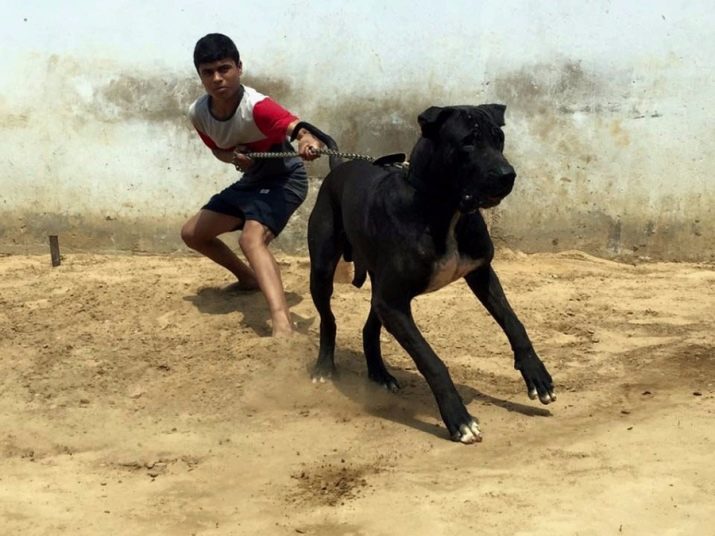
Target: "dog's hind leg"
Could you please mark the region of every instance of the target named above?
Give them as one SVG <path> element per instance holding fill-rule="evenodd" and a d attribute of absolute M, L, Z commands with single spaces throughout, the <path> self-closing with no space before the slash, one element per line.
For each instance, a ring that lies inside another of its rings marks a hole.
<path fill-rule="evenodd" d="M 398 391 L 400 387 L 396 379 L 387 371 L 381 354 L 380 335 L 382 324 L 372 306 L 363 329 L 363 348 L 367 363 L 368 373 L 370 380 L 376 382 L 392 392 Z"/>
<path fill-rule="evenodd" d="M 336 331 L 336 322 L 330 303 L 333 291 L 333 277 L 341 252 L 332 244 L 325 244 L 321 249 L 320 258 L 314 260 L 311 254 L 310 288 L 312 298 L 315 306 L 320 316 L 320 343 L 319 354 L 312 373 L 313 381 L 324 381 L 332 376 L 335 371 L 334 358 Z"/>
<path fill-rule="evenodd" d="M 336 331 L 336 323 L 330 304 L 334 286 L 333 281 L 335 271 L 343 249 L 341 235 L 336 218 L 327 196 L 319 196 L 309 222 L 308 229 L 310 260 L 310 290 L 312 299 L 320 317 L 320 343 L 319 354 L 311 375 L 313 380 L 322 382 L 331 377 L 335 371 L 334 358 Z"/>

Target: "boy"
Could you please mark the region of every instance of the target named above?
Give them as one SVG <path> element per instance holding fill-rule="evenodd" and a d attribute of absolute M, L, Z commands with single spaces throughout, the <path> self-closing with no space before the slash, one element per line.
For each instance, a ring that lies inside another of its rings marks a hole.
<path fill-rule="evenodd" d="M 223 34 L 207 34 L 197 42 L 194 51 L 194 63 L 206 93 L 190 106 L 189 117 L 202 140 L 220 161 L 234 165 L 244 173 L 241 179 L 211 198 L 207 204 L 184 224 L 180 234 L 187 246 L 201 253 L 233 273 L 238 280 L 235 286 L 242 290 L 260 289 L 266 298 L 271 314 L 273 336 L 287 336 L 293 332 L 279 268 L 267 245 L 284 229 L 289 218 L 305 199 L 308 187 L 306 171 L 300 158 L 252 160 L 241 153 L 293 150 L 286 138 L 292 136 L 299 119 L 271 99 L 241 84 L 242 66 L 237 48 L 231 39 Z M 298 142 L 298 154 L 306 161 L 319 157 L 315 150 L 322 144 L 306 130 L 301 129 L 294 135 Z M 217 236 L 242 228 L 239 245 L 249 263 L 244 263 Z"/>

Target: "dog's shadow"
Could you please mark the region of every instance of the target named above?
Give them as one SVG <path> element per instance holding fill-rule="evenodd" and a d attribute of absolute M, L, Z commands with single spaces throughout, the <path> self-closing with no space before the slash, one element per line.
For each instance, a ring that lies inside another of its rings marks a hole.
<path fill-rule="evenodd" d="M 365 408 L 366 412 L 377 417 L 388 420 L 443 438 L 448 435 L 443 423 L 435 424 L 433 418 L 439 419 L 439 412 L 433 395 L 423 376 L 416 371 L 400 369 L 390 371 L 402 387 L 398 393 L 391 393 L 385 388 L 369 380 L 366 371 L 365 359 L 362 353 L 350 350 L 337 350 L 336 355 L 337 371 L 333 378 L 333 383 L 342 394 Z M 493 405 L 508 411 L 531 417 L 549 417 L 553 414 L 547 409 L 514 402 L 490 395 L 465 384 L 454 384 L 466 406 L 475 401 L 487 405 Z"/>
<path fill-rule="evenodd" d="M 260 291 L 237 291 L 231 288 L 206 286 L 198 289 L 195 294 L 184 296 L 184 300 L 192 303 L 202 314 L 217 315 L 224 315 L 236 312 L 242 313 L 241 324 L 255 332 L 259 337 L 271 336 L 271 328 L 269 324 L 270 312 L 265 299 Z M 298 332 L 307 334 L 310 326 L 315 318 L 304 318 L 291 312 L 291 317 Z M 293 292 L 286 292 L 286 299 L 290 308 L 302 301 L 303 295 Z"/>

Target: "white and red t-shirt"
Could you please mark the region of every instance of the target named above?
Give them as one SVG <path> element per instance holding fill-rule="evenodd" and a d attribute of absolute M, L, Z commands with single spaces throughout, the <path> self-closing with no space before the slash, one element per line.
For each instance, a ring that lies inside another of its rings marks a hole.
<path fill-rule="evenodd" d="M 286 142 L 288 125 L 298 118 L 270 98 L 249 87 L 244 86 L 244 94 L 233 116 L 224 120 L 217 119 L 211 114 L 208 94 L 199 98 L 189 107 L 189 118 L 203 141 L 210 149 L 233 150 L 238 148 L 244 151 L 264 152 L 276 145 L 283 146 Z"/>

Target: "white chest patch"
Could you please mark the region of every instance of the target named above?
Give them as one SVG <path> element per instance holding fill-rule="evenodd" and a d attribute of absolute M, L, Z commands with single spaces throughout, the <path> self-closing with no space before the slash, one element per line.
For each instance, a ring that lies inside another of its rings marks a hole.
<path fill-rule="evenodd" d="M 463 277 L 476 268 L 484 264 L 484 259 L 476 259 L 466 256 L 460 254 L 458 250 L 455 229 L 456 223 L 459 217 L 459 212 L 452 219 L 447 236 L 447 246 L 445 254 L 435 261 L 431 278 L 425 292 L 433 292 Z"/>

